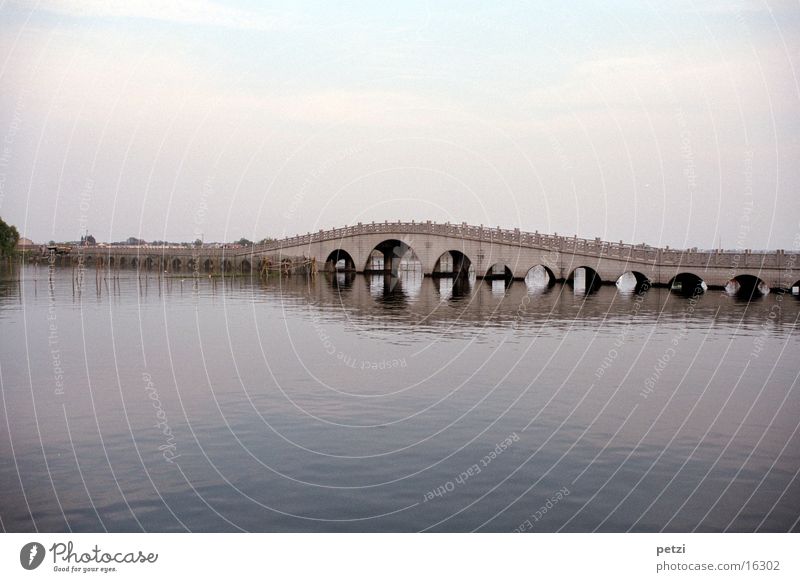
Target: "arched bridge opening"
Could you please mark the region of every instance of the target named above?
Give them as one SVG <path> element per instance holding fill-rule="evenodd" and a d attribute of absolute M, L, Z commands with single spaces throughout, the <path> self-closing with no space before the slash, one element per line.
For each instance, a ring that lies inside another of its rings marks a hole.
<path fill-rule="evenodd" d="M 556 276 L 550 268 L 544 265 L 535 265 L 526 273 L 524 281 L 529 291 L 534 292 L 543 292 L 553 287 L 556 283 Z"/>
<path fill-rule="evenodd" d="M 364 270 L 364 274 L 382 274 L 397 277 L 402 272 L 421 272 L 421 262 L 409 245 L 403 241 L 396 239 L 388 239 L 375 246 L 368 257 Z"/>
<path fill-rule="evenodd" d="M 329 254 L 324 265 L 326 271 L 331 272 L 354 272 L 356 269 L 356 264 L 353 258 L 347 251 L 340 249 L 336 249 Z"/>
<path fill-rule="evenodd" d="M 652 284 L 648 277 L 642 273 L 637 271 L 626 271 L 616 280 L 616 285 L 619 291 L 624 294 L 641 294 L 648 290 L 652 285 Z"/>
<path fill-rule="evenodd" d="M 489 267 L 483 277 L 492 287 L 492 294 L 503 294 L 505 290 L 509 288 L 513 282 L 513 273 L 510 267 L 502 263 L 496 263 Z"/>
<path fill-rule="evenodd" d="M 442 254 L 437 260 L 431 275 L 435 277 L 454 278 L 460 278 L 464 279 L 469 278 L 472 270 L 472 264 L 467 255 L 460 251 L 456 250 L 449 250 Z"/>
<path fill-rule="evenodd" d="M 671 291 L 677 294 L 688 297 L 695 296 L 702 294 L 707 290 L 707 285 L 700 277 L 692 273 L 684 272 L 677 275 L 671 279 L 668 285 Z"/>
<path fill-rule="evenodd" d="M 726 293 L 741 299 L 750 300 L 760 297 L 769 293 L 769 287 L 763 280 L 756 276 L 748 274 L 741 274 L 728 281 L 725 287 Z"/>
<path fill-rule="evenodd" d="M 573 288 L 574 293 L 579 294 L 587 294 L 595 292 L 602 286 L 602 280 L 597 272 L 593 268 L 586 266 L 580 266 L 571 273 L 567 281 Z"/>

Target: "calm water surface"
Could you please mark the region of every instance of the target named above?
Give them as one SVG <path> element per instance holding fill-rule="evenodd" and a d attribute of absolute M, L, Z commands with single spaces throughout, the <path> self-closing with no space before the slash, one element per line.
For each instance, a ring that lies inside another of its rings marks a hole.
<path fill-rule="evenodd" d="M 606 286 L 590 296 L 575 295 L 570 287 L 530 288 L 523 282 L 460 284 L 405 274 L 401 281 L 341 275 L 283 279 L 160 279 L 122 270 L 117 279 L 87 271 L 82 286 L 74 286 L 72 270 L 30 266 L 0 282 L 0 389 L 0 518 L 6 531 L 514 531 L 797 531 L 800 514 L 800 424 L 798 300 L 775 292 L 749 303 L 712 290 L 693 301 L 656 288 L 638 296 Z"/>

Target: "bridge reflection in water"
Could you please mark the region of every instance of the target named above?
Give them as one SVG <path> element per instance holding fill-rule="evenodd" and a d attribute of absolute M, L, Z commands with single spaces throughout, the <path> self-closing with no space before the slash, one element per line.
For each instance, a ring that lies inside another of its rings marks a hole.
<path fill-rule="evenodd" d="M 699 326 L 708 325 L 716 318 L 747 325 L 751 321 L 762 325 L 776 300 L 782 300 L 784 294 L 749 299 L 739 294 L 718 290 L 692 295 L 681 294 L 669 289 L 644 286 L 631 277 L 615 285 L 600 285 L 587 292 L 578 292 L 567 282 L 555 282 L 543 273 L 535 273 L 524 281 L 482 280 L 475 277 L 425 277 L 417 270 L 407 270 L 395 277 L 383 274 L 362 275 L 351 272 L 322 273 L 315 284 L 299 277 L 270 282 L 230 280 L 229 285 L 251 287 L 255 295 L 263 293 L 273 298 L 278 293 L 289 308 L 311 301 L 325 311 L 341 310 L 352 320 L 369 325 L 416 324 L 421 331 L 444 332 L 448 324 L 478 326 L 501 326 L 511 324 L 520 329 L 547 325 L 554 329 L 601 320 L 608 326 L 635 321 L 644 322 L 686 317 L 688 311 Z M 787 307 L 800 307 L 800 299 L 785 293 Z M 770 320 L 779 325 L 785 313 L 774 314 Z M 375 319 L 378 314 L 392 312 L 390 319 Z M 788 326 L 794 320 L 786 309 Z"/>
<path fill-rule="evenodd" d="M 513 324 L 516 329 L 546 325 L 555 329 L 600 320 L 606 325 L 663 320 L 691 315 L 692 322 L 704 327 L 716 318 L 746 326 L 750 321 L 780 325 L 784 318 L 791 326 L 795 311 L 800 312 L 800 297 L 790 290 L 773 292 L 766 288 L 749 287 L 746 294 L 739 285 L 709 290 L 699 281 L 689 280 L 684 289 L 652 286 L 631 274 L 620 278 L 615 285 L 557 280 L 544 268 L 532 269 L 523 281 L 506 278 L 478 278 L 472 270 L 453 276 L 426 277 L 416 263 L 404 261 L 394 274 L 384 271 L 363 274 L 348 270 L 323 271 L 315 276 L 268 277 L 248 276 L 209 278 L 165 278 L 152 274 L 139 274 L 134 271 L 121 272 L 111 288 L 118 294 L 128 281 L 137 287 L 143 299 L 150 295 L 172 297 L 177 301 L 189 300 L 194 296 L 213 296 L 235 291 L 240 298 L 242 291 L 256 302 L 280 300 L 286 309 L 303 308 L 310 303 L 328 312 L 341 311 L 351 320 L 383 326 L 417 324 L 419 329 L 440 333 L 447 330 L 441 324 L 469 325 L 473 331 L 488 326 Z M 100 282 L 95 288 L 99 297 L 108 286 Z M 96 291 L 93 284 L 82 290 L 84 294 Z M 44 276 L 47 270 L 34 267 Z M 377 317 L 391 312 L 391 318 Z"/>

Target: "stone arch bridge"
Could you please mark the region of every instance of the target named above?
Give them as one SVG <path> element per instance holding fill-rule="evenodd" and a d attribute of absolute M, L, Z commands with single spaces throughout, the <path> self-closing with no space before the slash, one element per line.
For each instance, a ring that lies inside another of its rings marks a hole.
<path fill-rule="evenodd" d="M 412 262 L 427 276 L 457 276 L 472 274 L 478 278 L 524 279 L 534 268 L 545 274 L 552 281 L 583 282 L 587 285 L 615 282 L 626 273 L 634 275 L 638 283 L 676 288 L 703 282 L 708 288 L 722 288 L 732 281 L 744 281 L 750 278 L 771 289 L 792 289 L 800 279 L 800 253 L 779 250 L 765 252 L 680 250 L 545 234 L 479 226 L 399 221 L 354 225 L 295 236 L 247 248 L 105 247 L 69 251 L 72 262 L 80 252 L 86 264 L 114 268 L 156 269 L 173 273 L 254 273 L 267 265 L 277 270 L 280 265 L 297 265 L 298 258 L 314 270 L 342 270 L 360 273 L 380 272 L 396 275 Z"/>

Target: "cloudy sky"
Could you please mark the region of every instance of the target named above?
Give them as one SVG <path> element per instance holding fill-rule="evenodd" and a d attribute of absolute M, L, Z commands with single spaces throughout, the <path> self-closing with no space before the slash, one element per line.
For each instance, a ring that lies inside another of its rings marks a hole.
<path fill-rule="evenodd" d="M 361 222 L 406 219 L 460 222 L 681 247 L 792 248 L 800 243 L 800 3 L 793 1 L 608 1 L 567 3 L 477 2 L 285 2 L 178 0 L 163 9 L 157 0 L 0 0 L 0 215 L 35 241 L 75 239 L 86 229 L 102 241 L 133 237 L 171 240 L 261 238 Z"/>

